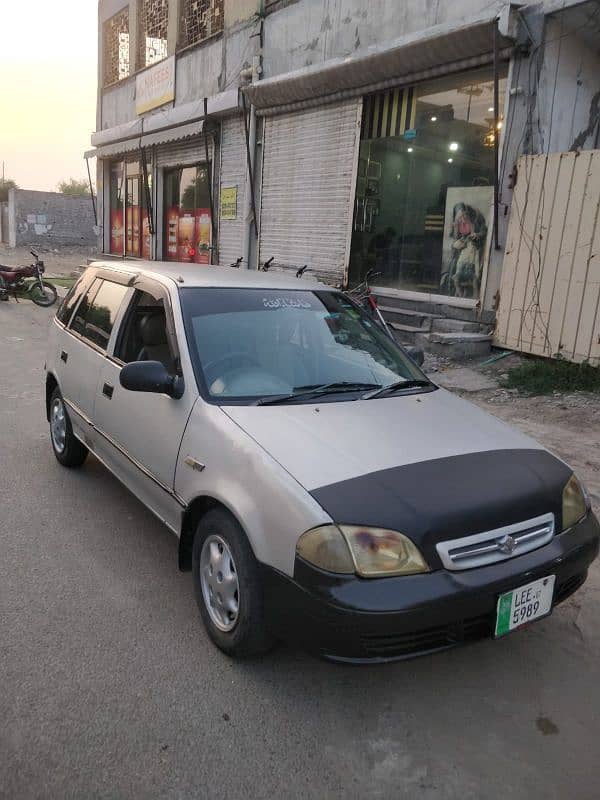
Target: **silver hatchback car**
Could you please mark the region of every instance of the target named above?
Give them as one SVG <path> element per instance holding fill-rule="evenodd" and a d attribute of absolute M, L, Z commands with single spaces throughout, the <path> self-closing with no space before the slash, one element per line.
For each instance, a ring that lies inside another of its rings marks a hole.
<path fill-rule="evenodd" d="M 80 467 L 90 451 L 179 537 L 179 568 L 192 571 L 196 600 L 210 638 L 227 654 L 242 657 L 264 652 L 280 637 L 333 660 L 360 662 L 394 660 L 482 638 L 502 636 L 547 614 L 585 581 L 589 565 L 598 553 L 600 530 L 583 487 L 568 466 L 532 440 L 434 384 L 346 295 L 317 282 L 268 273 L 209 268 L 183 273 L 180 266 L 153 262 L 99 262 L 88 268 L 61 305 L 51 327 L 46 367 L 46 399 L 52 446 L 58 462 L 67 467 Z"/>

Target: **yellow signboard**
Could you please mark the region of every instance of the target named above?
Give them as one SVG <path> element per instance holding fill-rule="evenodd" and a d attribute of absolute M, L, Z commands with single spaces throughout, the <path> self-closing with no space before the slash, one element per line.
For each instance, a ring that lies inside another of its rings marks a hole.
<path fill-rule="evenodd" d="M 139 115 L 173 101 L 175 97 L 175 55 L 162 61 L 154 66 L 139 73 L 136 78 L 136 113 Z"/>
<path fill-rule="evenodd" d="M 220 216 L 222 220 L 233 220 L 237 219 L 237 200 L 238 187 L 221 187 L 221 209 Z"/>

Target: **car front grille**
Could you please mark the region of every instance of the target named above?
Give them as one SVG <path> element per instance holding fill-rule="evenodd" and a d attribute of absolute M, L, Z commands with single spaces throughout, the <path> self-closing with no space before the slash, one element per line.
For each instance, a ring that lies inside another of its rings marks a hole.
<path fill-rule="evenodd" d="M 502 527 L 494 530 L 438 543 L 436 549 L 445 568 L 454 571 L 484 566 L 512 558 L 534 550 L 548 543 L 553 538 L 555 526 L 553 514 L 549 513 L 524 522 Z"/>
<path fill-rule="evenodd" d="M 488 614 L 463 620 L 459 622 L 427 629 L 422 631 L 401 634 L 379 635 L 365 635 L 361 637 L 361 643 L 370 657 L 400 657 L 442 649 L 466 642 L 488 637 L 493 634 L 494 622 L 493 615 Z"/>

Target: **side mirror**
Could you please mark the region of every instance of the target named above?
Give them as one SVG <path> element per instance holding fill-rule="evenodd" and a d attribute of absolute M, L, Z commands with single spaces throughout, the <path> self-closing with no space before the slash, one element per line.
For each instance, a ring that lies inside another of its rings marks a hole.
<path fill-rule="evenodd" d="M 170 374 L 162 363 L 157 361 L 140 361 L 127 364 L 122 368 L 119 376 L 121 385 L 126 389 L 132 391 L 166 394 L 171 397 L 177 399 L 182 397 L 184 390 L 184 382 L 182 377 Z"/>

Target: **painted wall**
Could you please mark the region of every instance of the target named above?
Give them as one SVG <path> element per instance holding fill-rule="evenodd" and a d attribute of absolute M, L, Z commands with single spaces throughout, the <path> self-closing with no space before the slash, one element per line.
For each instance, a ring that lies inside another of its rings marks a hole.
<path fill-rule="evenodd" d="M 94 227 L 95 223 L 91 199 L 87 197 L 72 197 L 58 193 L 14 189 L 9 192 L 9 243 L 11 247 L 30 245 L 56 246 L 61 245 L 95 245 L 97 240 Z"/>

